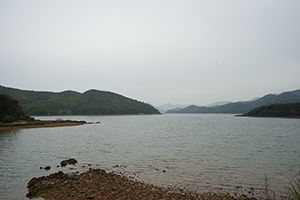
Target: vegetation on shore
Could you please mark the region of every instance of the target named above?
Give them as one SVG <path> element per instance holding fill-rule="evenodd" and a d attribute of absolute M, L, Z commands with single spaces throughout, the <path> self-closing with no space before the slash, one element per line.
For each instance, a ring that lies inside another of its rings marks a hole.
<path fill-rule="evenodd" d="M 29 128 L 38 126 L 39 127 L 45 127 L 45 125 L 49 125 L 47 126 L 50 127 L 70 125 L 84 124 L 87 122 L 83 121 L 78 121 L 62 120 L 48 121 L 44 121 L 36 120 L 28 115 L 25 115 L 20 106 L 17 100 L 14 100 L 11 96 L 4 94 L 0 96 L 0 129 L 3 130 L 7 130 L 7 128 L 18 128 L 29 127 Z"/>
<path fill-rule="evenodd" d="M 25 114 L 33 116 L 44 115 L 115 115 L 138 114 L 160 114 L 160 112 L 150 105 L 139 101 L 128 98 L 118 94 L 106 91 L 90 90 L 83 93 L 72 91 L 65 91 L 57 93 L 53 92 L 42 92 L 22 90 L 0 86 L 0 94 L 8 94 L 18 101 Z"/>
<path fill-rule="evenodd" d="M 249 111 L 250 112 L 245 113 L 242 116 L 264 117 L 291 117 L 300 118 L 300 103 L 289 103 L 285 104 L 273 104 L 265 106 L 258 107 Z"/>
<path fill-rule="evenodd" d="M 32 121 L 35 120 L 28 115 L 25 115 L 18 101 L 14 99 L 10 96 L 5 94 L 1 95 L 0 96 L 0 123 L 10 123 L 21 120 L 30 121 Z"/>

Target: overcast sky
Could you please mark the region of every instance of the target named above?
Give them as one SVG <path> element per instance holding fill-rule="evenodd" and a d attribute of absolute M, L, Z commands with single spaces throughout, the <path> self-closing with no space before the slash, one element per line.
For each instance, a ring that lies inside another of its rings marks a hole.
<path fill-rule="evenodd" d="M 110 91 L 135 99 L 157 105 L 167 103 L 204 105 L 222 100 L 234 101 L 247 100 L 270 93 L 279 93 L 300 88 L 300 0 L 211 0 L 207 1 L 197 0 L 111 0 L 107 1 L 47 0 L 0 0 L 0 85 L 28 90 L 49 91 L 58 92 L 68 90 L 83 92 L 89 89 L 96 89 Z"/>

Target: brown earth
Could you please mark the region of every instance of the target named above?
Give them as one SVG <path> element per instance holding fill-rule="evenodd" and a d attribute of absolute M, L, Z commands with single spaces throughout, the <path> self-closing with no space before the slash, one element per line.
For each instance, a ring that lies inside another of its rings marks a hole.
<path fill-rule="evenodd" d="M 141 200 L 156 199 L 163 199 L 167 200 L 176 199 L 194 199 L 207 200 L 211 199 L 218 200 L 231 200 L 235 198 L 227 194 L 204 193 L 202 194 L 186 192 L 182 190 L 176 191 L 171 189 L 163 188 L 139 182 L 127 179 L 126 177 L 112 173 L 107 173 L 103 170 L 99 169 L 90 169 L 91 170 L 80 174 L 76 173 L 68 174 L 62 172 L 62 171 L 38 178 L 32 178 L 28 184 L 28 191 L 27 197 L 32 198 L 41 197 L 47 200 L 62 199 L 70 200 L 85 199 L 117 199 L 121 200 L 128 199 L 137 199 Z"/>
<path fill-rule="evenodd" d="M 36 128 L 40 128 L 55 127 L 70 126 L 74 126 L 86 124 L 82 122 L 57 122 L 55 123 L 51 123 L 43 125 L 32 125 L 16 126 L 10 126 L 0 127 L 0 130 L 4 130 L 21 129 Z"/>

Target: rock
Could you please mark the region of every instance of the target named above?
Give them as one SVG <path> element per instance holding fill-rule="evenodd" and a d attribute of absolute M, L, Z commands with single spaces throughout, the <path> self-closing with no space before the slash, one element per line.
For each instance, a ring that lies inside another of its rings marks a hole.
<path fill-rule="evenodd" d="M 27 188 L 28 188 L 33 185 L 38 181 L 38 178 L 34 177 L 29 181 Z"/>
<path fill-rule="evenodd" d="M 70 164 L 75 165 L 77 162 L 78 161 L 72 158 L 71 158 L 67 160 L 63 160 L 60 164 L 61 164 L 61 167 L 63 167 L 69 164 L 70 166 Z"/>
<path fill-rule="evenodd" d="M 52 168 L 49 166 L 44 167 L 45 170 L 50 170 Z"/>
<path fill-rule="evenodd" d="M 96 197 L 93 195 L 89 195 L 91 196 L 87 196 L 86 199 L 94 199 Z"/>
<path fill-rule="evenodd" d="M 69 163 L 65 160 L 60 163 L 61 165 L 61 167 L 63 167 L 67 165 Z"/>
<path fill-rule="evenodd" d="M 31 179 L 28 184 L 28 193 L 26 196 L 30 198 L 34 198 L 41 197 L 45 199 L 123 199 L 137 199 L 141 200 L 156 199 L 181 199 L 192 200 L 190 199 L 198 200 L 202 199 L 227 200 L 233 200 L 237 198 L 225 194 L 205 193 L 194 193 L 186 192 L 182 188 L 177 191 L 165 188 L 161 188 L 156 186 L 130 180 L 125 177 L 112 173 L 106 173 L 105 170 L 99 169 L 89 169 L 91 170 L 78 174 L 65 174 L 61 171 L 44 177 L 34 178 Z M 255 199 L 243 196 L 242 196 L 244 199 L 253 200 Z"/>

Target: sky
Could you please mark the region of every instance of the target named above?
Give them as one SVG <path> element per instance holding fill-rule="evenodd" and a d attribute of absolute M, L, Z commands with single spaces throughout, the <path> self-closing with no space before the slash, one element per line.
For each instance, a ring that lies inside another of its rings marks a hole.
<path fill-rule="evenodd" d="M 28 90 L 61 92 L 67 90 L 82 92 L 92 89 L 110 91 L 157 106 L 165 103 L 206 105 L 218 101 L 243 101 L 268 94 L 300 89 L 300 0 L 212 0 L 208 1 L 200 0 L 112 0 L 108 1 L 100 0 L 81 1 L 77 0 L 0 0 L 0 85 L 10 87 Z"/>

